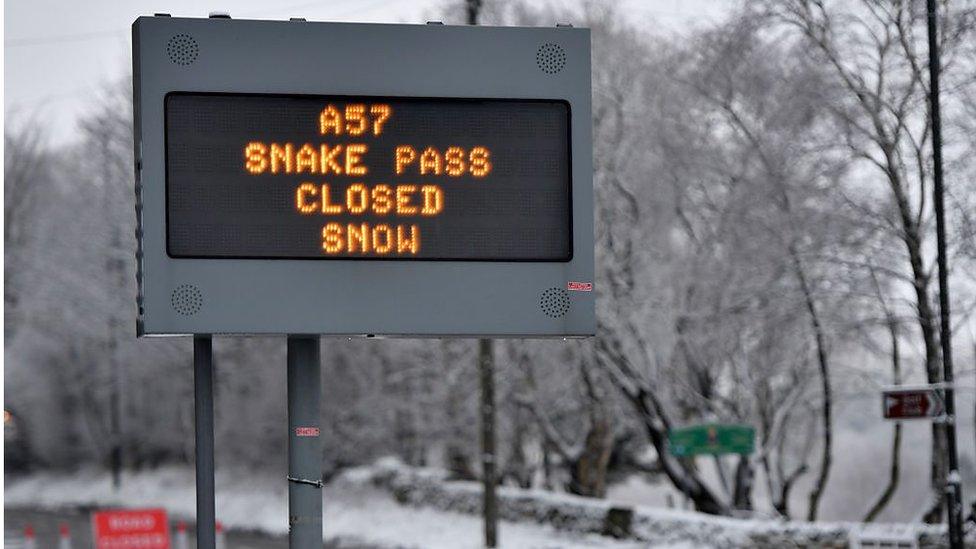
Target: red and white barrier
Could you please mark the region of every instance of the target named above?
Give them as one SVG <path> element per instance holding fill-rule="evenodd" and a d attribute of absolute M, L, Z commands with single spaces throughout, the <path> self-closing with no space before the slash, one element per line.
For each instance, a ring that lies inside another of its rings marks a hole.
<path fill-rule="evenodd" d="M 179 521 L 177 524 L 176 534 L 174 540 L 174 549 L 189 549 L 189 545 L 187 529 L 185 522 Z"/>
<path fill-rule="evenodd" d="M 31 524 L 27 524 L 24 529 L 24 549 L 36 549 L 36 539 L 35 532 Z"/>
<path fill-rule="evenodd" d="M 216 521 L 215 529 L 216 537 L 215 543 L 216 549 L 226 549 L 227 545 L 226 544 L 225 534 L 223 525 L 220 521 Z"/>
<path fill-rule="evenodd" d="M 59 538 L 58 549 L 72 549 L 72 545 L 71 540 L 69 527 L 67 523 L 61 523 L 59 526 Z"/>

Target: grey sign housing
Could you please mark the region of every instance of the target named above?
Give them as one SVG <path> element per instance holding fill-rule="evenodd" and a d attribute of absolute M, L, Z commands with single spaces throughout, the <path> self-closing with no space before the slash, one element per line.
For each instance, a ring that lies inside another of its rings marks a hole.
<path fill-rule="evenodd" d="M 136 185 L 138 228 L 138 335 L 225 334 L 295 334 L 412 336 L 585 337 L 595 332 L 590 62 L 590 45 L 588 29 L 360 24 L 141 17 L 133 25 Z M 568 106 L 571 254 L 550 260 L 482 261 L 333 258 L 322 260 L 303 258 L 175 257 L 168 250 L 167 153 L 166 98 L 171 94 L 238 94 L 242 96 L 339 96 L 368 102 L 375 98 L 417 99 L 558 101 Z"/>

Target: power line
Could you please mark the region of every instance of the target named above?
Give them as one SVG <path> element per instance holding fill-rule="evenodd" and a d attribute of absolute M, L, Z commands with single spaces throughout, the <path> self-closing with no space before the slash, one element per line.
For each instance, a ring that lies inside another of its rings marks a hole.
<path fill-rule="evenodd" d="M 45 37 L 8 39 L 4 41 L 5 47 L 12 48 L 65 43 L 84 41 L 113 37 L 125 37 L 128 30 L 106 30 L 81 33 L 49 36 Z M 379 0 L 369 3 L 357 5 L 351 9 L 345 10 L 329 16 L 336 18 L 343 17 L 378 7 L 384 4 L 390 3 L 391 0 Z M 265 14 L 278 13 L 315 6 L 322 4 L 323 0 L 312 1 L 283 7 L 272 11 L 246 12 L 242 16 L 253 16 Z"/>
<path fill-rule="evenodd" d="M 20 47 L 53 44 L 71 42 L 83 41 L 116 36 L 125 36 L 126 30 L 107 30 L 94 32 L 60 35 L 31 38 L 20 38 L 8 39 L 4 41 L 5 47 L 13 48 Z"/>
<path fill-rule="evenodd" d="M 245 12 L 241 13 L 242 16 L 253 16 L 274 13 L 278 13 L 295 9 L 302 9 L 322 4 L 324 0 L 316 0 L 309 2 L 303 2 L 298 4 L 294 4 L 277 8 L 274 10 L 265 10 Z"/>
<path fill-rule="evenodd" d="M 351 9 L 344 10 L 328 16 L 334 18 L 343 17 L 378 7 L 384 4 L 390 3 L 393 0 L 380 0 L 372 2 L 351 2 L 348 4 L 339 4 L 342 5 L 350 5 L 355 6 Z M 323 0 L 307 2 L 280 7 L 273 10 L 264 10 L 256 12 L 245 12 L 240 15 L 245 17 L 262 15 L 275 14 L 317 6 L 323 4 Z M 326 7 L 336 7 L 336 4 L 332 4 Z"/>

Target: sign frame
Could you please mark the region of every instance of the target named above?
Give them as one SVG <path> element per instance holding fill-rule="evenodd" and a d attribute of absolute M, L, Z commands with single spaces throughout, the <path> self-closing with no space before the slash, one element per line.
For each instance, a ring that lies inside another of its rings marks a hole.
<path fill-rule="evenodd" d="M 595 293 L 570 288 L 569 281 L 592 285 L 594 277 L 590 53 L 589 29 L 364 24 L 157 17 L 139 17 L 133 25 L 133 89 L 137 220 L 138 336 L 206 334 L 314 334 L 344 336 L 437 337 L 586 337 L 595 334 Z M 194 259 L 169 257 L 166 247 L 166 172 L 164 99 L 173 92 L 428 98 L 555 100 L 570 105 L 571 260 L 567 261 L 446 261 L 331 259 Z M 171 51 L 175 39 L 193 47 L 175 60 Z M 554 50 L 562 52 L 562 66 L 538 56 Z"/>

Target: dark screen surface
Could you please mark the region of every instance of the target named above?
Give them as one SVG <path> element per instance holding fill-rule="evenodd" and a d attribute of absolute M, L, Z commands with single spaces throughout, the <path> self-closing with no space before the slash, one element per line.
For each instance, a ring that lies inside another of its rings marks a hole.
<path fill-rule="evenodd" d="M 170 93 L 166 99 L 167 237 L 169 256 L 192 258 L 265 258 L 534 261 L 569 261 L 572 256 L 569 106 L 563 101 L 511 100 L 427 99 L 377 97 L 293 96 Z"/>

